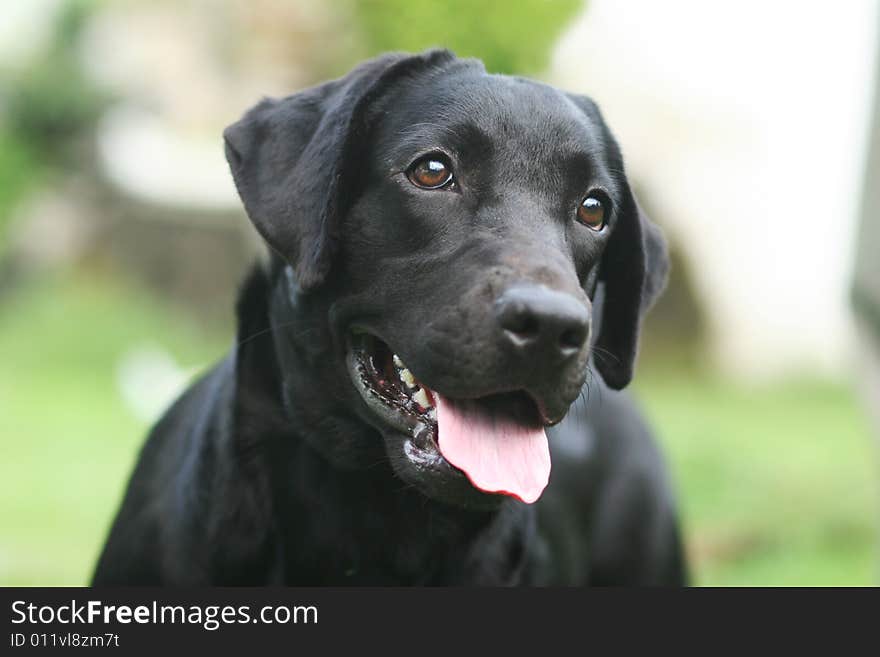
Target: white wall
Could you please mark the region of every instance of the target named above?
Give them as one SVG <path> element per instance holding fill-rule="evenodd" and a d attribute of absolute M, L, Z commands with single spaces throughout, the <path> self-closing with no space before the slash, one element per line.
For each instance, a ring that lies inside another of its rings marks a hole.
<path fill-rule="evenodd" d="M 629 172 L 646 191 L 657 218 L 684 247 L 710 320 L 712 355 L 727 371 L 755 378 L 809 370 L 840 375 L 847 370 L 852 334 L 848 295 L 871 91 L 877 3 L 869 0 L 836 3 L 741 0 L 730 3 L 667 0 L 589 1 L 589 7 L 561 40 L 554 55 L 550 76 L 552 83 L 594 96 L 623 146 Z"/>

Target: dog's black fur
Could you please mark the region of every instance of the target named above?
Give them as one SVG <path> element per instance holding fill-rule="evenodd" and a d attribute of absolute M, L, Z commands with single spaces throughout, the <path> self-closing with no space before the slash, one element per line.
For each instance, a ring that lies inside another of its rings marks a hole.
<path fill-rule="evenodd" d="M 268 263 L 254 269 L 239 292 L 237 345 L 225 359 L 186 392 L 157 424 L 145 445 L 94 575 L 94 584 L 577 584 L 684 584 L 686 577 L 673 499 L 662 460 L 634 404 L 620 389 L 631 379 L 641 316 L 664 285 L 667 263 L 663 238 L 640 210 L 627 184 L 619 151 L 593 102 L 535 82 L 486 74 L 480 63 L 433 50 L 418 56 L 388 55 L 366 62 L 347 76 L 280 100 L 264 100 L 225 132 L 227 157 L 247 212 L 273 252 Z M 413 438 L 382 421 L 355 387 L 346 356 L 353 327 L 382 338 L 426 385 L 450 398 L 475 399 L 523 390 L 547 421 L 566 418 L 549 431 L 553 468 L 551 483 L 536 505 L 475 490 L 461 473 L 438 456 L 428 464 L 407 458 Z M 567 295 L 593 316 L 599 334 L 563 364 L 516 357 L 499 337 L 492 307 L 505 291 L 522 284 Z M 452 187 L 422 190 L 408 180 L 409 165 L 427 152 L 443 153 L 456 173 Z M 601 189 L 610 211 L 605 229 L 596 232 L 574 220 L 578 205 L 590 189 Z M 584 386 L 590 352 L 599 373 Z"/>

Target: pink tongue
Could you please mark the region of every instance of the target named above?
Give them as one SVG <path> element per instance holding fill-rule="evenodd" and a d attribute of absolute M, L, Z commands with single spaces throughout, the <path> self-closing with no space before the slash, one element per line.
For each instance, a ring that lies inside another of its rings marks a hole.
<path fill-rule="evenodd" d="M 483 491 L 511 495 L 527 503 L 533 503 L 538 499 L 548 483 L 551 463 L 547 438 L 542 427 L 533 428 L 525 427 L 478 407 L 474 403 L 452 401 L 434 393 L 438 417 L 438 447 L 447 461 L 464 472 L 475 487 Z"/>

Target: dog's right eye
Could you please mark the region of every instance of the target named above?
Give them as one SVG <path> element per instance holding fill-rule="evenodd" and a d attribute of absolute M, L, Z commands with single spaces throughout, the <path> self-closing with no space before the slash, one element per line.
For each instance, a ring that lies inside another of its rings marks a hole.
<path fill-rule="evenodd" d="M 411 165 L 407 173 L 409 180 L 418 187 L 425 189 L 441 189 L 453 183 L 453 172 L 446 157 L 439 154 L 431 154 L 418 160 Z"/>
<path fill-rule="evenodd" d="M 577 213 L 578 220 L 583 224 L 595 231 L 601 231 L 605 224 L 605 216 L 606 214 L 605 205 L 599 197 L 595 194 L 590 194 L 581 204 L 578 208 Z"/>

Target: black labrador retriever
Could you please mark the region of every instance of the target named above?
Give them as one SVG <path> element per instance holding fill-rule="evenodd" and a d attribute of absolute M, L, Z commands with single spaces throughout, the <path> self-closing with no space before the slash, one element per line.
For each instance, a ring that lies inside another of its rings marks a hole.
<path fill-rule="evenodd" d="M 144 447 L 94 575 L 94 584 L 492 585 L 685 584 L 686 575 L 674 503 L 664 466 L 645 423 L 622 389 L 631 380 L 641 317 L 664 285 L 668 262 L 663 238 L 640 210 L 627 182 L 619 149 L 593 102 L 534 81 L 486 73 L 480 62 L 432 50 L 418 56 L 390 54 L 365 62 L 347 76 L 282 99 L 265 99 L 224 132 L 227 158 L 246 211 L 272 251 L 269 262 L 255 268 L 239 292 L 237 344 L 230 355 L 188 390 L 156 425 Z"/>

